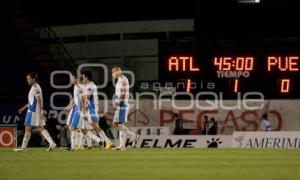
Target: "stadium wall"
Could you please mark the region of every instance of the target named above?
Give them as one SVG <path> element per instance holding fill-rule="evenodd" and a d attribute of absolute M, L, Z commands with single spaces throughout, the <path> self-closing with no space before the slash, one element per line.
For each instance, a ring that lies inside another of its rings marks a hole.
<path fill-rule="evenodd" d="M 272 131 L 300 131 L 300 100 L 270 100 L 262 102 L 263 108 L 259 109 L 250 110 L 244 107 L 239 109 L 233 107 L 230 111 L 220 107 L 208 110 L 200 109 L 195 106 L 180 109 L 172 107 L 170 101 L 165 101 L 161 102 L 161 110 L 157 107 L 159 103 L 153 100 L 139 100 L 138 107 L 137 109 L 137 104 L 132 104 L 131 109 L 128 115 L 128 124 L 132 127 L 150 127 L 165 126 L 169 127 L 171 132 L 173 132 L 175 125 L 175 113 L 178 113 L 183 122 L 183 128 L 191 130 L 189 134 L 200 134 L 203 127 L 203 116 L 207 115 L 209 118 L 214 117 L 218 123 L 218 134 L 231 134 L 235 131 L 258 131 L 261 117 L 266 111 L 269 115 L 269 119 L 272 127 Z M 1 108 L 0 115 L 0 124 L 20 124 L 24 122 L 24 117 L 17 114 L 17 111 L 9 108 Z M 47 119 L 51 116 L 52 118 L 56 118 L 58 123 L 62 125 L 66 122 L 66 112 L 59 110 L 48 109 L 44 111 L 45 117 Z M 109 104 L 106 115 L 106 120 L 112 120 L 114 111 L 111 105 L 110 101 L 100 101 L 100 106 L 103 110 L 105 102 Z M 178 100 L 176 102 L 177 106 L 186 107 L 192 102 L 187 100 Z M 224 106 L 233 106 L 238 102 L 233 100 L 224 100 L 222 102 Z M 205 103 L 205 101 L 199 101 L 201 104 Z M 251 103 L 254 105 L 257 103 Z"/>

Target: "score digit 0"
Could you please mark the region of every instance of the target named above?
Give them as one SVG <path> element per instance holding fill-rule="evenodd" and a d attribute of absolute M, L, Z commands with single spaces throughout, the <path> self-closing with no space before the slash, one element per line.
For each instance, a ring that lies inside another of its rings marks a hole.
<path fill-rule="evenodd" d="M 281 79 L 280 86 L 280 92 L 283 93 L 289 93 L 290 89 L 290 79 Z"/>

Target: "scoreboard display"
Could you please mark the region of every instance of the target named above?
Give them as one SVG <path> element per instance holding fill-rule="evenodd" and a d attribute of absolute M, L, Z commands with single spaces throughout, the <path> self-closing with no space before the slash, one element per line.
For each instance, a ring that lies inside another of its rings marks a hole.
<path fill-rule="evenodd" d="M 267 39 L 251 40 L 206 40 L 182 39 L 180 40 L 161 40 L 159 46 L 159 79 L 161 83 L 173 86 L 177 92 L 189 92 L 194 94 L 200 92 L 214 92 L 220 94 L 226 99 L 233 99 L 248 92 L 260 92 L 268 99 L 287 99 L 300 98 L 300 40 Z"/>

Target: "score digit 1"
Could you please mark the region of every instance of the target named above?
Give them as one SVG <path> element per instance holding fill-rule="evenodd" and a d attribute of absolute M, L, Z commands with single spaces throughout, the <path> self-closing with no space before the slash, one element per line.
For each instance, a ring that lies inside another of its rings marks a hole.
<path fill-rule="evenodd" d="M 235 79 L 234 82 L 234 92 L 237 93 L 239 88 L 238 89 L 239 85 L 239 79 Z"/>
<path fill-rule="evenodd" d="M 281 79 L 280 86 L 280 92 L 283 93 L 289 93 L 290 89 L 290 79 Z"/>
<path fill-rule="evenodd" d="M 188 79 L 187 81 L 187 85 L 186 92 L 189 93 L 190 93 L 191 87 L 191 79 Z"/>

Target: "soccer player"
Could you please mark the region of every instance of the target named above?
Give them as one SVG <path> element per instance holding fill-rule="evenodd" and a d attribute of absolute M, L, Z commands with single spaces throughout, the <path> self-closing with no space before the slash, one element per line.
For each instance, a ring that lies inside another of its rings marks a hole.
<path fill-rule="evenodd" d="M 85 90 L 85 98 L 86 102 L 85 104 L 87 107 L 87 115 L 88 116 L 84 115 L 84 120 L 88 121 L 92 127 L 100 137 L 101 138 L 105 141 L 106 144 L 105 149 L 110 149 L 113 145 L 104 132 L 98 125 L 99 118 L 98 117 L 98 96 L 97 87 L 93 81 L 92 83 L 92 75 L 90 71 L 89 71 L 82 72 L 82 74 L 83 81 L 86 85 Z M 91 131 L 89 131 L 88 130 L 87 135 L 93 139 L 95 138 L 95 137 Z M 100 143 L 100 139 L 99 139 L 95 141 L 99 143 Z"/>
<path fill-rule="evenodd" d="M 29 141 L 31 136 L 32 127 L 36 127 L 37 129 L 48 142 L 50 147 L 46 150 L 48 151 L 52 151 L 56 146 L 48 132 L 43 126 L 45 126 L 45 122 L 43 116 L 43 99 L 42 90 L 38 83 L 37 82 L 37 74 L 34 72 L 29 72 L 26 77 L 28 85 L 32 87 L 31 88 L 28 95 L 28 104 L 27 104 L 18 110 L 20 114 L 27 109 L 28 109 L 26 114 L 25 123 L 25 133 L 23 139 L 21 148 L 13 149 L 17 152 L 21 152 L 26 150 Z"/>
<path fill-rule="evenodd" d="M 113 100 L 113 104 L 115 111 L 115 113 L 113 119 L 113 124 L 119 131 L 119 135 L 120 145 L 117 147 L 113 149 L 118 150 L 126 150 L 125 144 L 126 142 L 126 135 L 129 137 L 132 143 L 132 147 L 135 147 L 138 138 L 136 134 L 130 130 L 123 124 L 127 122 L 127 117 L 129 109 L 128 98 L 129 100 L 129 82 L 127 78 L 123 75 L 120 67 L 116 66 L 112 68 L 112 74 L 113 78 L 117 80 L 117 83 L 115 88 L 115 92 Z"/>
<path fill-rule="evenodd" d="M 84 103 L 84 87 L 78 82 L 81 82 L 77 79 L 75 74 L 71 74 L 70 77 L 70 79 L 72 83 L 74 86 L 73 94 L 73 98 L 72 100 L 66 108 L 64 108 L 68 110 L 72 108 L 72 110 L 70 114 L 69 115 L 68 120 L 70 119 L 69 125 L 71 130 L 71 146 L 70 151 L 75 151 L 75 147 L 77 144 L 79 136 L 81 135 L 77 133 L 80 133 L 80 128 L 79 130 L 80 125 L 82 122 L 81 114 L 83 113 L 83 114 L 87 113 L 84 111 L 86 111 L 82 104 Z"/>

